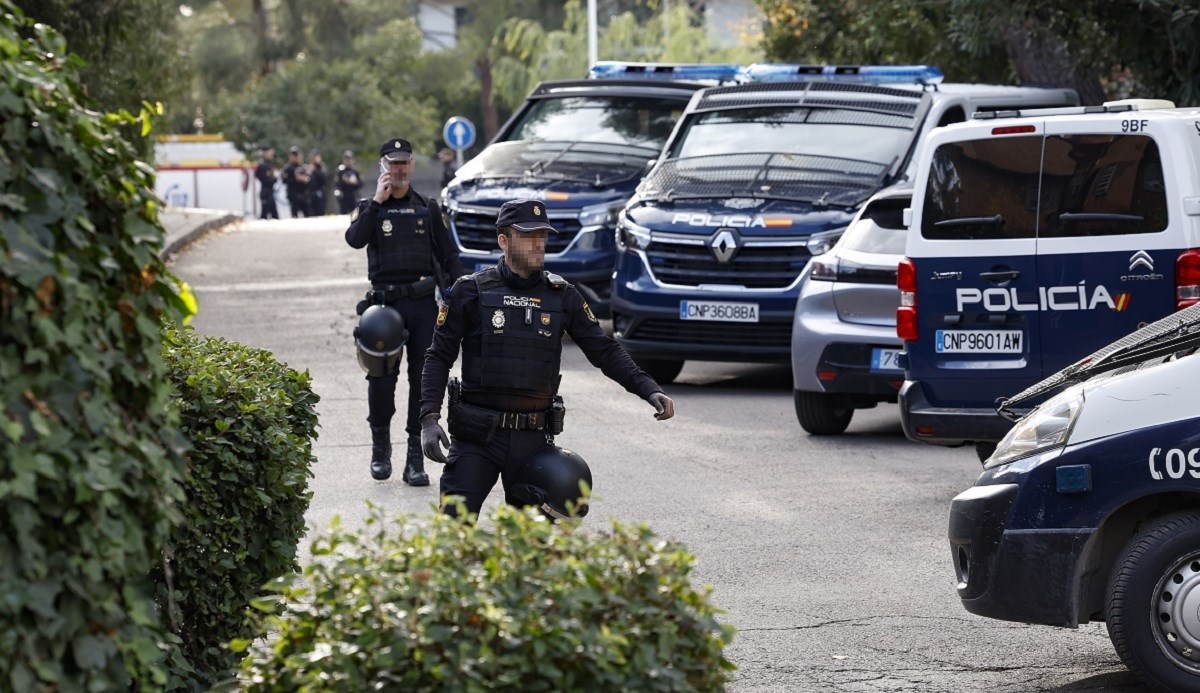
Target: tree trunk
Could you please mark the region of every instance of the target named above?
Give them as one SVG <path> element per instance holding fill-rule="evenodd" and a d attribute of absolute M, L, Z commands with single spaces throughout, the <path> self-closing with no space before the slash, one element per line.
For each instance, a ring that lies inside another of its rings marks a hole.
<path fill-rule="evenodd" d="M 259 67 L 259 75 L 266 76 L 272 72 L 271 57 L 271 52 L 269 44 L 267 16 L 263 0 L 252 0 L 252 25 L 260 62 Z"/>
<path fill-rule="evenodd" d="M 476 72 L 480 81 L 481 95 L 481 108 L 483 116 L 483 142 L 490 141 L 498 131 L 498 115 L 493 94 L 493 81 L 489 58 L 486 54 L 476 59 Z"/>
<path fill-rule="evenodd" d="M 1083 105 L 1098 105 L 1107 100 L 1098 75 L 1094 68 L 1079 65 L 1062 40 L 1044 31 L 1036 19 L 1027 19 L 1023 22 L 1009 25 L 1004 32 L 1008 55 L 1022 84 L 1071 88 L 1077 92 Z"/>

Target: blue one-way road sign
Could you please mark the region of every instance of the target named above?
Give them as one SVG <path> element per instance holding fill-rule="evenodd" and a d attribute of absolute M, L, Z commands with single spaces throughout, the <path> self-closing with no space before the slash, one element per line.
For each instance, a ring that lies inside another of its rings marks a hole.
<path fill-rule="evenodd" d="M 460 152 L 469 148 L 474 144 L 476 137 L 476 129 L 471 121 L 463 117 L 455 116 L 447 120 L 443 128 L 443 139 L 450 148 Z"/>

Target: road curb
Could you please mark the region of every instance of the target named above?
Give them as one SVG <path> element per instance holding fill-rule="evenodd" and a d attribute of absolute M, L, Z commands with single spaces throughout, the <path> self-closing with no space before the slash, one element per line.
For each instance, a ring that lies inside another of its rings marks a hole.
<path fill-rule="evenodd" d="M 159 253 L 159 257 L 164 260 L 179 252 L 208 232 L 242 219 L 241 215 L 229 213 L 208 219 L 178 234 L 167 233 L 163 246 Z"/>

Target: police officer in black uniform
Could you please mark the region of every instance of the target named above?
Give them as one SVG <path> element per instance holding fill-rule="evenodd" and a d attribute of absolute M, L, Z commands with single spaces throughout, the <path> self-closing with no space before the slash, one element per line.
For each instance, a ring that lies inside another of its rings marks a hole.
<path fill-rule="evenodd" d="M 354 167 L 354 156 L 352 151 L 346 149 L 342 155 L 342 162 L 338 167 L 335 176 L 335 197 L 337 198 L 339 214 L 348 214 L 354 209 L 358 189 L 361 184 L 359 173 Z"/>
<path fill-rule="evenodd" d="M 301 149 L 297 146 L 292 146 L 289 151 L 289 161 L 283 168 L 281 177 L 285 187 L 286 194 L 291 210 L 291 217 L 296 218 L 302 216 L 308 216 L 306 201 L 306 188 L 308 180 L 302 159 Z"/>
<path fill-rule="evenodd" d="M 393 138 L 380 147 L 381 169 L 374 198 L 359 200 L 344 238 L 352 248 L 367 248 L 368 274 L 373 288 L 359 305 L 359 315 L 371 304 L 387 305 L 400 312 L 407 333 L 409 397 L 405 430 L 408 435 L 408 447 L 403 479 L 408 485 L 423 486 L 430 484 L 423 467 L 418 411 L 423 358 L 431 342 L 438 310 L 435 295 L 438 283 L 455 280 L 465 273 L 437 203 L 412 189 L 409 182 L 413 170 L 412 147 L 408 140 Z M 396 410 L 395 397 L 399 366 L 397 361 L 396 371 L 384 377 L 368 377 L 369 422 L 372 434 L 371 475 L 378 480 L 386 480 L 391 474 L 390 422 Z"/>
<path fill-rule="evenodd" d="M 279 219 L 274 193 L 274 188 L 276 181 L 276 173 L 273 167 L 274 148 L 265 145 L 261 151 L 261 158 L 256 166 L 254 175 L 260 186 L 259 192 L 260 202 L 262 208 L 260 219 Z"/>
<path fill-rule="evenodd" d="M 507 472 L 551 443 L 554 430 L 548 430 L 558 389 L 563 334 L 569 334 L 591 362 L 607 376 L 651 404 L 662 421 L 674 415 L 674 403 L 648 374 L 639 369 L 621 346 L 605 334 L 579 290 L 559 276 L 543 271 L 546 233 L 556 232 L 547 220 L 544 203 L 536 200 L 513 200 L 502 205 L 496 221 L 499 244 L 505 255 L 497 266 L 463 278 L 454 284 L 448 301 L 439 313 L 434 338 L 425 360 L 421 401 L 422 445 L 427 458 L 446 464 L 441 479 L 440 494 L 463 496 L 468 512 L 477 513 L 499 477 L 504 483 L 508 504 L 523 505 L 512 493 Z M 451 443 L 438 420 L 450 370 L 458 355 L 460 342 L 463 354 L 461 393 L 452 392 L 448 425 L 454 439 Z M 456 509 L 447 505 L 443 510 L 452 515 Z M 449 459 L 441 448 L 449 444 Z"/>
<path fill-rule="evenodd" d="M 307 170 L 308 179 L 306 185 L 306 209 L 308 216 L 323 216 L 327 213 L 326 190 L 328 175 L 319 150 L 314 149 L 310 152 Z"/>

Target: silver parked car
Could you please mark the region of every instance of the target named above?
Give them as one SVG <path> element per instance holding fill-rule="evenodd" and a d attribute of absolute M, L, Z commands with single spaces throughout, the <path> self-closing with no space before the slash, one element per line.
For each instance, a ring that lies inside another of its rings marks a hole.
<path fill-rule="evenodd" d="M 864 205 L 832 250 L 811 260 L 803 275 L 793 325 L 791 354 L 796 415 L 803 429 L 813 435 L 836 435 L 845 431 L 856 409 L 873 407 L 880 402 L 895 402 L 905 374 L 897 362 L 903 346 L 896 333 L 896 313 L 900 298 L 896 283 L 897 265 L 904 256 L 906 230 L 902 222 L 904 209 L 910 206 L 912 191 L 910 183 L 881 190 Z"/>

